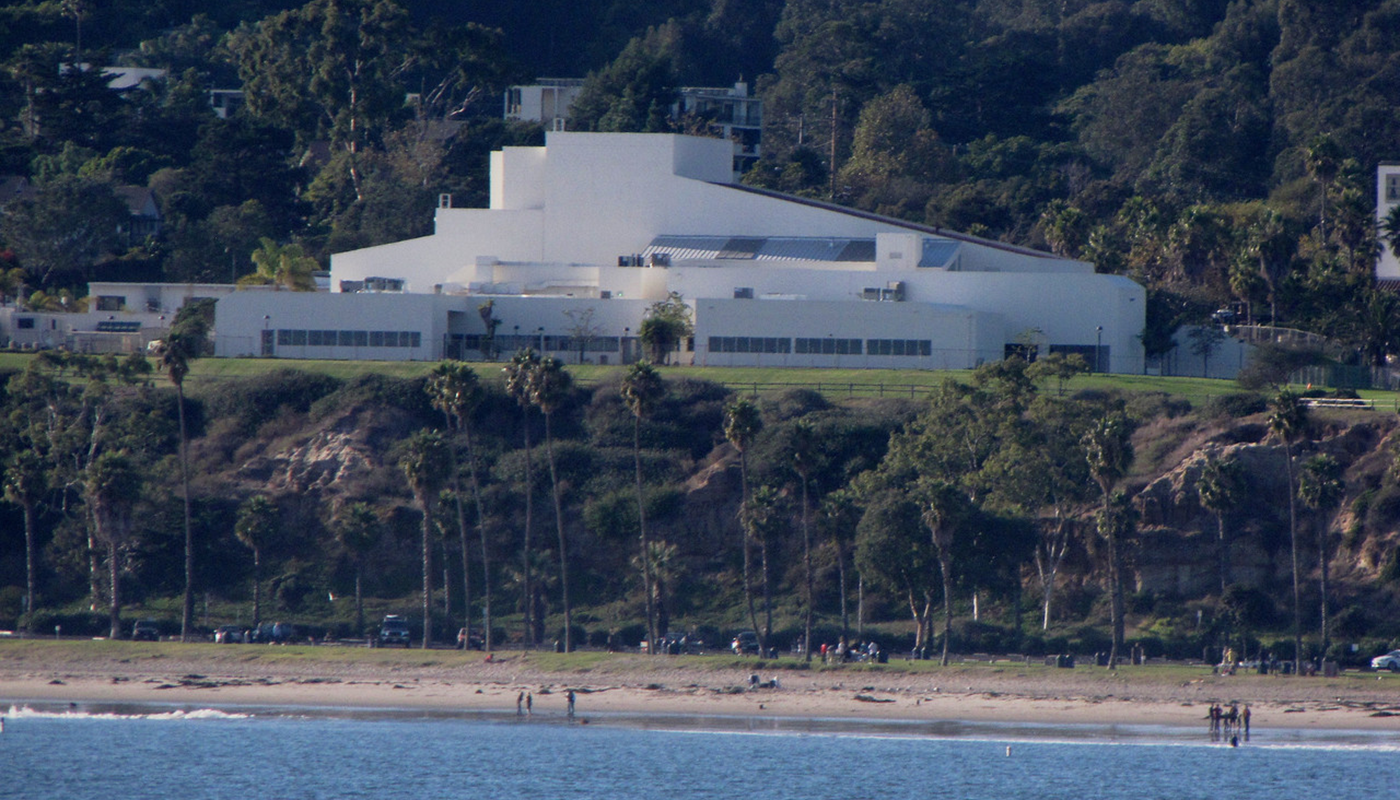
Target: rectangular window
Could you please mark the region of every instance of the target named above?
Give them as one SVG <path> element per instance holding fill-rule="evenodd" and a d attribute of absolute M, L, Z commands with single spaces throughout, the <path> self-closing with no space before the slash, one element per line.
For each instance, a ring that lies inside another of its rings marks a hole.
<path fill-rule="evenodd" d="M 338 331 L 338 346 L 343 347 L 353 347 L 354 345 L 353 337 L 354 331 L 340 330 L 342 331 Z"/>
<path fill-rule="evenodd" d="M 411 341 L 409 346 L 416 349 L 421 347 L 421 332 L 410 332 Z"/>
<path fill-rule="evenodd" d="M 96 307 L 96 311 L 120 311 L 125 303 L 125 296 L 98 296 Z"/>
<path fill-rule="evenodd" d="M 1400 202 L 1400 174 L 1386 175 L 1385 187 L 1386 186 L 1385 196 L 1386 202 Z"/>
<path fill-rule="evenodd" d="M 307 331 L 302 329 L 292 330 L 292 344 L 296 346 L 306 346 L 307 342 Z"/>
<path fill-rule="evenodd" d="M 35 322 L 35 318 L 29 317 L 21 317 L 16 319 L 16 325 L 17 329 L 33 329 L 36 327 Z"/>
<path fill-rule="evenodd" d="M 368 346 L 368 331 L 354 331 L 354 346 L 359 347 L 364 347 Z"/>
<path fill-rule="evenodd" d="M 322 332 L 318 330 L 312 330 L 308 332 L 308 342 L 310 346 L 322 346 L 323 342 Z"/>
<path fill-rule="evenodd" d="M 371 347 L 381 347 L 385 346 L 385 339 L 383 331 L 371 331 L 369 341 Z M 396 342 L 397 337 L 395 337 L 395 344 Z"/>
<path fill-rule="evenodd" d="M 277 332 L 277 344 L 280 346 L 288 346 L 292 344 L 292 330 L 280 329 Z"/>

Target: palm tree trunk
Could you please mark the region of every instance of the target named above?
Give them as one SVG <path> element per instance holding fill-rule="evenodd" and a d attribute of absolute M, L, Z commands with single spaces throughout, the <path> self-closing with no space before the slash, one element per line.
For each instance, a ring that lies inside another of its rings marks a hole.
<path fill-rule="evenodd" d="M 564 521 L 562 517 L 562 506 L 554 454 L 552 446 L 551 413 L 544 413 L 547 450 L 547 456 L 549 464 L 554 508 L 559 546 L 561 596 L 564 615 L 564 652 L 572 652 L 572 621 L 569 591 L 569 576 L 566 535 Z"/>
<path fill-rule="evenodd" d="M 813 573 L 811 547 L 811 538 L 809 528 L 809 498 L 807 480 L 803 475 L 802 496 L 802 523 L 804 546 L 804 567 L 805 577 L 804 642 L 805 658 L 807 662 L 811 662 L 811 642 L 813 622 Z"/>
<path fill-rule="evenodd" d="M 947 666 L 949 662 L 950 643 L 952 622 L 952 615 L 951 604 L 952 594 L 951 565 L 943 554 L 942 548 L 940 548 L 939 562 L 943 592 L 944 622 L 942 648 L 940 666 Z"/>
<path fill-rule="evenodd" d="M 750 512 L 748 507 L 749 495 L 747 476 L 747 456 L 745 450 L 741 450 L 741 504 L 740 523 L 742 544 L 744 593 L 752 629 L 757 633 L 759 629 L 752 588 L 751 571 L 751 544 L 747 516 Z"/>
<path fill-rule="evenodd" d="M 422 542 L 423 564 L 422 578 L 423 582 L 423 632 L 422 649 L 429 649 L 432 638 L 432 605 L 431 601 L 432 587 L 432 539 L 431 530 L 433 523 L 431 501 L 428 497 L 424 496 L 419 501 L 422 508 Z"/>
<path fill-rule="evenodd" d="M 841 633 L 843 637 L 848 635 L 849 625 L 847 596 L 848 592 L 846 570 L 846 555 L 844 546 L 837 535 L 835 542 L 837 556 L 838 580 L 840 597 Z"/>
<path fill-rule="evenodd" d="M 1229 564 L 1228 545 L 1223 517 L 1223 513 L 1217 513 L 1218 530 L 1217 535 L 1218 564 L 1220 583 L 1220 589 L 1222 597 L 1227 590 L 1230 576 Z"/>
<path fill-rule="evenodd" d="M 1293 608 L 1295 657 L 1294 662 L 1295 674 L 1299 673 L 1302 662 L 1299 552 L 1297 537 L 1296 502 L 1291 448 L 1285 440 L 1286 472 L 1289 496 L 1289 507 Z"/>
<path fill-rule="evenodd" d="M 110 639 L 116 640 L 122 637 L 120 614 L 119 569 L 118 557 L 119 549 L 114 534 L 108 536 L 108 567 L 109 589 Z"/>
<path fill-rule="evenodd" d="M 36 591 L 35 534 L 33 518 L 33 502 L 26 497 L 22 505 L 26 547 L 26 594 L 25 605 L 26 611 L 24 629 L 26 635 L 33 635 L 33 620 L 35 611 Z"/>
<path fill-rule="evenodd" d="M 531 535 L 533 504 L 533 480 L 529 431 L 528 406 L 522 406 L 522 415 L 525 458 L 525 510 L 522 557 L 523 561 L 524 627 L 523 646 L 528 650 L 533 643 L 533 612 L 534 600 L 532 578 L 531 551 Z"/>
<path fill-rule="evenodd" d="M 477 473 L 474 447 L 471 437 L 470 426 L 462 425 L 466 439 L 469 463 L 469 471 L 477 517 L 477 525 L 481 541 L 483 578 L 483 638 L 485 650 L 489 653 L 493 648 L 489 556 L 483 502 Z"/>
<path fill-rule="evenodd" d="M 182 500 L 183 504 L 184 546 L 184 565 L 185 581 L 182 608 L 181 642 L 188 642 L 192 631 L 194 602 L 193 597 L 194 563 L 188 466 L 188 442 L 182 383 L 176 382 L 178 413 Z"/>
<path fill-rule="evenodd" d="M 1321 624 L 1322 658 L 1326 659 L 1330 641 L 1329 608 L 1329 573 L 1328 526 L 1324 525 L 1319 531 L 1318 540 L 1320 575 L 1320 588 L 1321 596 L 1320 600 Z"/>
<path fill-rule="evenodd" d="M 654 654 L 656 641 L 655 615 L 653 598 L 652 577 L 649 542 L 645 516 L 645 500 L 643 490 L 642 473 L 640 455 L 640 416 L 634 416 L 634 471 L 637 497 L 640 544 L 643 570 L 648 639 L 648 654 Z"/>
<path fill-rule="evenodd" d="M 355 586 L 356 628 L 357 633 L 365 631 L 364 613 L 362 591 L 362 581 L 363 569 L 361 561 L 356 559 Z"/>
<path fill-rule="evenodd" d="M 449 445 L 448 449 L 450 464 L 452 487 L 460 542 L 463 587 L 464 650 L 471 637 L 471 627 L 470 562 L 467 529 L 460 488 L 459 468 L 456 459 L 456 447 Z M 445 413 L 450 430 L 452 421 L 451 415 Z M 458 430 L 463 426 L 458 421 Z"/>
<path fill-rule="evenodd" d="M 253 605 L 253 626 L 255 630 L 260 624 L 261 618 L 260 614 L 261 610 L 260 606 L 261 584 L 261 567 L 260 548 L 254 548 Z"/>

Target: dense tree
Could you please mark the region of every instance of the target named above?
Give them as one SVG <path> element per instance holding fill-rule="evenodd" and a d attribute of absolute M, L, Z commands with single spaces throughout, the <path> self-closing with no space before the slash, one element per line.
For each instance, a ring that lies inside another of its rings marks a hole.
<path fill-rule="evenodd" d="M 672 292 L 667 299 L 652 304 L 645 313 L 638 334 L 651 362 L 658 365 L 668 364 L 671 352 L 675 351 L 693 332 L 690 308 L 678 293 Z"/>
<path fill-rule="evenodd" d="M 253 252 L 251 257 L 257 271 L 239 280 L 239 286 L 266 285 L 298 291 L 315 291 L 314 273 L 320 268 L 315 259 L 305 255 L 303 247 L 299 243 L 280 244 L 268 238 L 263 238 L 259 249 Z"/>
<path fill-rule="evenodd" d="M 130 215 L 125 205 L 105 183 L 69 176 L 61 176 L 44 186 L 31 198 L 8 204 L 0 220 L 0 234 L 40 285 L 48 286 L 53 279 L 69 283 L 84 283 L 91 278 L 95 263 L 115 253 L 124 241 L 121 231 L 128 225 Z"/>
<path fill-rule="evenodd" d="M 33 635 L 33 620 L 37 602 L 36 585 L 36 507 L 46 489 L 46 477 L 42 460 L 33 450 L 25 449 L 17 452 L 12 456 L 5 471 L 4 486 L 5 499 L 20 506 L 23 516 L 25 547 L 25 561 L 24 630 L 27 635 Z"/>

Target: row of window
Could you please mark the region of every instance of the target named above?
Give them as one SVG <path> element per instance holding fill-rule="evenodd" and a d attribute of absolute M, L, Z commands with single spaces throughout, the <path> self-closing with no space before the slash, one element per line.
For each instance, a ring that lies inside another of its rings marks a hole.
<path fill-rule="evenodd" d="M 277 346 L 353 347 L 421 348 L 421 332 L 417 331 L 315 330 L 279 329 L 276 333 Z"/>
<path fill-rule="evenodd" d="M 774 337 L 709 337 L 709 350 L 713 353 L 763 353 L 784 354 L 791 353 L 792 339 Z"/>
<path fill-rule="evenodd" d="M 709 337 L 709 352 L 714 353 L 749 353 L 843 355 L 932 356 L 932 340 L 875 339 L 866 340 L 828 337 L 820 338 L 740 337 L 717 337 Z"/>

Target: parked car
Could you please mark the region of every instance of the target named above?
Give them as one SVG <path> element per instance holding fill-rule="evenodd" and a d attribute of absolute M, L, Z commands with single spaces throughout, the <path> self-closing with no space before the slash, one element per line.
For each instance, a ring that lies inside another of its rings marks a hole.
<path fill-rule="evenodd" d="M 133 627 L 132 636 L 132 641 L 158 641 L 160 637 L 160 633 L 158 624 L 155 620 L 145 619 L 136 622 Z"/>
<path fill-rule="evenodd" d="M 378 637 L 378 646 L 385 647 L 394 644 L 400 645 L 407 649 L 410 645 L 411 633 L 407 620 L 399 615 L 387 615 L 382 622 Z"/>
<path fill-rule="evenodd" d="M 1387 669 L 1393 672 L 1400 672 L 1400 650 L 1393 650 L 1383 655 L 1371 659 L 1371 667 L 1376 670 Z"/>
<path fill-rule="evenodd" d="M 484 650 L 484 640 L 482 636 L 476 633 L 472 633 L 470 637 L 467 636 L 466 628 L 460 628 L 457 637 L 457 649 L 465 649 Z"/>
<path fill-rule="evenodd" d="M 759 640 L 755 631 L 742 631 L 735 636 L 731 644 L 731 649 L 735 655 L 740 655 L 750 654 L 757 655 L 760 651 Z"/>
<path fill-rule="evenodd" d="M 214 634 L 214 641 L 217 643 L 242 643 L 244 639 L 244 631 L 241 626 L 229 625 L 225 625 L 217 628 Z"/>
<path fill-rule="evenodd" d="M 280 622 L 274 623 L 263 623 L 251 631 L 251 639 L 253 643 L 278 644 L 285 644 L 294 639 L 296 635 L 295 629 L 291 624 Z"/>

